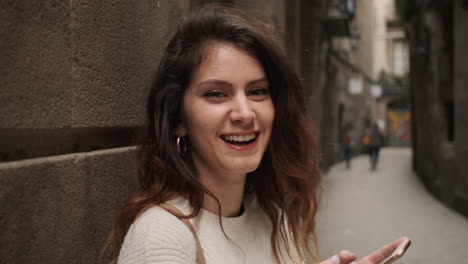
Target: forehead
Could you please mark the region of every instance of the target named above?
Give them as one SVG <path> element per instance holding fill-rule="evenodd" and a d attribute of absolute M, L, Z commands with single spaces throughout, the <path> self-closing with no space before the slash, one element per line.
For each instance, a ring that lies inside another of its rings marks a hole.
<path fill-rule="evenodd" d="M 215 42 L 208 45 L 203 52 L 204 54 L 202 61 L 194 71 L 192 79 L 195 83 L 207 79 L 214 78 L 232 82 L 239 81 L 247 81 L 260 78 L 265 77 L 265 73 L 261 64 L 256 58 L 246 51 L 230 43 L 224 42 Z"/>

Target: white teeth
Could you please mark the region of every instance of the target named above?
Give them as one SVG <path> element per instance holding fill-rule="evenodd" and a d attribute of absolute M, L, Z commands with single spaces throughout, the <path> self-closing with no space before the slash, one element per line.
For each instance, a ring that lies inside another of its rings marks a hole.
<path fill-rule="evenodd" d="M 240 136 L 231 136 L 233 135 L 226 136 L 222 136 L 222 138 L 229 141 L 244 142 L 249 141 L 256 138 L 255 134 L 250 134 L 252 135 Z"/>

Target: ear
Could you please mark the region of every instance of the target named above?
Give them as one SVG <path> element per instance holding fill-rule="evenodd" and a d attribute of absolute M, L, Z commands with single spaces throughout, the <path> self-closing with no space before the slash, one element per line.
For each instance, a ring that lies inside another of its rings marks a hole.
<path fill-rule="evenodd" d="M 176 133 L 177 136 L 183 137 L 187 135 L 187 130 L 185 124 L 182 122 L 181 122 L 178 127 Z"/>

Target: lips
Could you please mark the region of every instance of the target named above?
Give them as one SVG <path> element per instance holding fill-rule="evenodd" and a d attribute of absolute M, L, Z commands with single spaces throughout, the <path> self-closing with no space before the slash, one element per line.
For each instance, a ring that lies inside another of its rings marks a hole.
<path fill-rule="evenodd" d="M 246 132 L 248 133 L 243 132 L 245 133 L 241 133 L 225 134 L 220 136 L 220 137 L 224 142 L 227 146 L 233 149 L 241 151 L 250 149 L 256 146 L 258 137 L 260 133 L 258 132 Z"/>

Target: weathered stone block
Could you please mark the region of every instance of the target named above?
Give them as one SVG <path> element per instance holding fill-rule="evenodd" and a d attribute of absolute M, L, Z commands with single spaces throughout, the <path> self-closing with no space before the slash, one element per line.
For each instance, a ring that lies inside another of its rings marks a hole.
<path fill-rule="evenodd" d="M 2 263 L 96 263 L 98 254 L 109 233 L 111 224 L 117 208 L 121 206 L 137 188 L 134 164 L 134 148 L 120 148 L 109 150 L 67 155 L 0 164 L 0 198 L 2 202 L 2 208 L 0 216 L 1 232 L 0 230 Z"/>
<path fill-rule="evenodd" d="M 76 87 L 73 91 L 72 118 L 73 125 L 82 127 L 99 126 L 127 126 L 140 125 L 144 123 L 144 109 L 151 81 L 159 63 L 162 52 L 175 29 L 178 20 L 189 7 L 188 1 L 104 1 L 90 3 L 86 1 L 85 3 L 78 2 L 73 4 L 71 18 L 73 55 L 71 59 L 72 75 L 76 82 Z"/>
<path fill-rule="evenodd" d="M 144 121 L 144 108 L 151 80 L 158 64 L 162 51 L 175 28 L 176 22 L 189 8 L 189 1 L 167 1 L 73 1 L 69 2 L 57 1 L 9 1 L 1 4 L 0 29 L 0 36 L 2 40 L 0 72 L 3 80 L 0 102 L 3 113 L 0 118 L 0 128 L 44 128 L 131 126 L 141 125 Z"/>
<path fill-rule="evenodd" d="M 2 86 L 0 94 L 0 128 L 24 127 L 71 126 L 71 107 L 72 91 L 74 86 L 68 58 L 72 51 L 70 45 L 68 20 L 71 11 L 68 2 L 60 1 L 53 3 L 49 1 L 3 1 L 0 5 L 0 46 L 0 76 L 2 76 Z"/>

